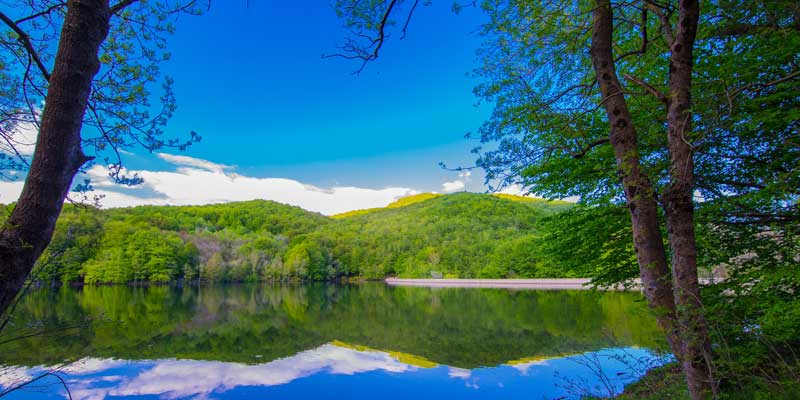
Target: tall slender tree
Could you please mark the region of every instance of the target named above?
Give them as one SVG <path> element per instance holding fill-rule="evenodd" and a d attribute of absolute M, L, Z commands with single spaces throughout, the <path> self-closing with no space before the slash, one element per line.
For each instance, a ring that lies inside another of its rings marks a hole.
<path fill-rule="evenodd" d="M 664 38 L 670 47 L 669 64 L 669 96 L 664 96 L 667 112 L 667 151 L 669 159 L 669 181 L 663 193 L 663 203 L 667 221 L 668 240 L 671 249 L 672 277 L 670 281 L 668 262 L 659 225 L 656 193 L 647 175 L 643 173 L 640 163 L 637 133 L 617 71 L 613 47 L 614 24 L 613 9 L 610 0 L 599 0 L 592 11 L 593 17 L 590 55 L 601 95 L 600 103 L 605 110 L 610 129 L 609 140 L 614 151 L 620 177 L 629 207 L 633 229 L 634 247 L 646 296 L 651 307 L 656 309 L 658 321 L 667 334 L 668 340 L 686 375 L 690 394 L 695 399 L 704 398 L 711 392 L 713 381 L 710 341 L 702 311 L 698 281 L 693 214 L 694 171 L 691 146 L 688 139 L 691 135 L 691 88 L 693 59 L 692 54 L 699 15 L 698 0 L 683 0 L 679 3 L 677 30 Z M 663 25 L 664 32 L 672 31 L 670 25 Z"/>
<path fill-rule="evenodd" d="M 3 169 L 27 169 L 22 193 L 13 211 L 0 230 L 0 311 L 6 311 L 22 288 L 37 259 L 49 243 L 64 201 L 78 172 L 94 158 L 84 153 L 87 148 L 102 156 L 109 148 L 112 154 L 103 158 L 112 178 L 127 184 L 138 183 L 139 177 L 124 176 L 118 149 L 138 143 L 151 150 L 166 146 L 183 147 L 199 138 L 193 133 L 187 142 L 161 139 L 162 128 L 174 109 L 174 101 L 168 79 L 162 98 L 163 107 L 154 116 L 150 115 L 147 85 L 158 76 L 158 63 L 166 59 L 163 34 L 173 31 L 172 21 L 178 13 L 198 13 L 196 1 L 160 2 L 155 5 L 135 0 L 121 0 L 113 5 L 107 0 L 70 0 L 68 1 L 22 2 L 13 13 L 0 12 L 0 19 L 9 33 L 2 43 L 2 117 L 0 135 L 4 145 Z M 21 128 L 38 131 L 32 160 L 19 151 Z M 38 101 L 45 102 L 40 112 Z M 54 56 L 50 50 L 57 46 Z"/>

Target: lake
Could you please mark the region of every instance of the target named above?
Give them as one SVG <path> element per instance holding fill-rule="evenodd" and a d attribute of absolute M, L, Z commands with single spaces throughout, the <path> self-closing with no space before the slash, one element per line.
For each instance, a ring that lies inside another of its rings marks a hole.
<path fill-rule="evenodd" d="M 662 337 L 639 292 L 548 291 L 491 289 L 392 287 L 379 282 L 347 285 L 323 284 L 299 285 L 226 285 L 191 287 L 152 286 L 148 287 L 109 286 L 34 290 L 19 305 L 12 324 L 0 338 L 0 386 L 4 390 L 28 384 L 6 395 L 8 399 L 51 399 L 67 397 L 66 386 L 73 399 L 135 398 L 158 399 L 229 399 L 238 398 L 305 399 L 336 398 L 361 399 L 496 399 L 536 399 L 577 398 L 589 394 L 609 396 L 640 377 L 646 370 L 669 360 L 659 350 L 665 348 Z"/>

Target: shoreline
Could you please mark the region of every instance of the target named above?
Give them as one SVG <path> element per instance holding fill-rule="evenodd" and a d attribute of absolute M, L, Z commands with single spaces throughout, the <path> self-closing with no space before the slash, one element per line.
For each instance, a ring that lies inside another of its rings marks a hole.
<path fill-rule="evenodd" d="M 383 281 L 390 286 L 408 286 L 442 288 L 446 287 L 459 288 L 495 288 L 529 290 L 593 290 L 590 278 L 511 279 L 418 279 L 396 278 L 387 278 Z M 641 279 L 634 279 L 628 287 L 617 285 L 610 287 L 602 287 L 597 289 L 618 291 L 633 290 L 642 290 Z M 704 277 L 700 281 L 700 285 L 712 284 L 716 281 Z"/>
<path fill-rule="evenodd" d="M 429 287 L 439 288 L 443 287 L 464 288 L 494 288 L 540 290 L 563 290 L 567 289 L 578 290 L 592 290 L 590 285 L 591 279 L 587 278 L 545 279 L 416 279 L 394 278 L 385 278 L 385 283 L 390 286 L 406 286 Z M 621 287 L 613 290 L 625 289 Z"/>

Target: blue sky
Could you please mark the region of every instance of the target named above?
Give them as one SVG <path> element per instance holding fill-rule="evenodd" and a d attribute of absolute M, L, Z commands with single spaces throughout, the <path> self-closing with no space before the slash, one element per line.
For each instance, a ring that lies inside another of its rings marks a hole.
<path fill-rule="evenodd" d="M 163 65 L 163 73 L 173 78 L 178 108 L 165 130 L 168 137 L 188 137 L 188 132 L 197 131 L 204 139 L 184 152 L 166 150 L 152 154 L 138 147 L 125 154 L 125 166 L 145 179 L 143 184 L 130 189 L 111 183 L 103 166 L 96 165 L 87 171 L 98 194 L 105 196 L 102 205 L 108 207 L 144 204 L 201 204 L 262 198 L 279 201 L 328 214 L 362 208 L 383 206 L 400 197 L 420 192 L 485 191 L 482 174 L 476 170 L 471 175 L 440 169 L 439 161 L 454 167 L 472 165 L 476 156 L 469 151 L 479 143 L 464 138 L 465 133 L 476 130 L 489 115 L 492 105 L 478 103 L 471 90 L 479 82 L 471 75 L 481 41 L 478 31 L 486 16 L 477 8 L 466 8 L 459 14 L 452 13 L 450 1 L 438 1 L 417 9 L 404 40 L 395 29 L 384 45 L 380 57 L 355 76 L 359 61 L 321 57 L 334 52 L 347 36 L 329 1 L 299 2 L 239 0 L 214 2 L 204 16 L 181 16 L 167 46 L 173 57 Z M 0 202 L 14 201 L 21 189 L 22 182 L 0 182 Z"/>
<path fill-rule="evenodd" d="M 457 15 L 450 11 L 450 3 L 442 1 L 417 9 L 407 37 L 401 41 L 396 35 L 388 40 L 379 58 L 358 75 L 351 74 L 360 65 L 355 61 L 321 58 L 322 54 L 335 52 L 345 35 L 332 7 L 326 2 L 284 2 L 251 0 L 249 6 L 243 1 L 213 2 L 210 11 L 200 17 L 182 17 L 175 35 L 170 40 L 171 59 L 163 71 L 174 78 L 178 109 L 167 130 L 174 135 L 196 130 L 204 140 L 184 154 L 236 167 L 238 173 L 261 177 L 285 177 L 320 186 L 349 185 L 373 187 L 406 186 L 424 190 L 439 190 L 443 181 L 453 179 L 455 173 L 440 170 L 436 163 L 465 164 L 474 160 L 468 150 L 476 144 L 463 138 L 465 133 L 476 129 L 489 113 L 489 106 L 477 106 L 471 90 L 477 81 L 467 75 L 474 66 L 474 53 L 481 41 L 477 31 L 483 17 L 479 9 L 468 9 Z M 128 160 L 131 167 L 152 167 L 152 157 Z M 470 189 L 481 190 L 475 179 Z"/>

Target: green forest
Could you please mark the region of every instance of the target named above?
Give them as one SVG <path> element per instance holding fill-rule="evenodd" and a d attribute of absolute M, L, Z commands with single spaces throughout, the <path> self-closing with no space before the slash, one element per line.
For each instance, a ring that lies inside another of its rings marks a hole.
<path fill-rule="evenodd" d="M 432 271 L 447 277 L 474 278 L 548 277 L 576 276 L 577 271 L 559 269 L 542 258 L 537 247 L 543 224 L 552 216 L 571 207 L 569 203 L 516 196 L 459 193 L 448 195 L 422 194 L 403 198 L 385 208 L 364 210 L 328 217 L 276 202 L 259 200 L 219 205 L 189 206 L 148 206 L 103 210 L 81 207 L 66 207 L 60 218 L 51 244 L 39 263 L 34 280 L 49 282 L 112 283 L 190 281 L 219 282 L 281 280 L 330 280 L 338 278 L 380 279 L 388 276 L 411 277 L 431 277 Z"/>

